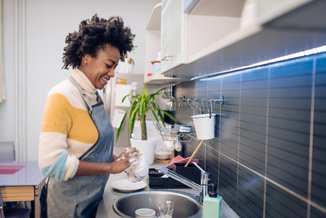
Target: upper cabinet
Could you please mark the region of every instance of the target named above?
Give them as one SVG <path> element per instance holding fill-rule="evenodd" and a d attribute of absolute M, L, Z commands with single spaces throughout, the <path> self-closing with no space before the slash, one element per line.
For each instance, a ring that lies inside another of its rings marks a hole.
<path fill-rule="evenodd" d="M 152 11 L 149 17 L 148 23 L 145 30 L 145 74 L 148 72 L 152 72 L 153 68 L 151 61 L 154 61 L 157 57 L 160 52 L 161 48 L 160 46 L 161 40 L 161 35 L 160 37 L 161 31 L 161 2 L 153 7 Z"/>
<path fill-rule="evenodd" d="M 172 20 L 176 18 L 180 19 L 182 15 L 181 9 L 175 10 L 178 5 L 174 3 L 181 3 L 181 1 L 174 1 L 176 0 L 167 2 L 171 5 L 167 5 L 162 1 L 164 9 L 162 7 L 162 3 L 155 5 L 150 16 L 145 33 L 145 66 L 146 72 L 144 78 L 144 84 L 157 85 L 175 84 L 181 82 L 182 80 L 178 78 L 173 77 L 168 77 L 161 73 L 163 68 L 167 69 L 173 65 L 175 66 L 183 61 L 181 59 L 181 54 L 179 50 L 182 38 L 181 33 L 183 33 L 179 27 L 179 25 Z M 165 10 L 165 15 L 169 16 L 163 19 L 172 19 L 168 21 L 163 22 L 161 18 L 163 13 Z M 154 62 L 161 65 L 161 70 L 155 69 Z M 173 26 L 168 23 L 176 24 L 176 26 Z M 182 7 L 182 4 L 179 4 L 178 7 Z M 169 49 L 166 45 L 169 44 Z M 164 22 L 167 26 L 164 26 Z"/>
<path fill-rule="evenodd" d="M 154 39 L 155 44 L 147 43 L 152 57 L 147 57 L 148 63 L 160 54 L 162 75 L 153 77 L 157 79 L 168 77 L 187 79 L 191 79 L 230 72 L 244 67 L 253 66 L 254 64 L 325 45 L 326 45 L 326 12 L 326 0 L 162 0 L 159 11 L 160 15 L 159 29 L 146 30 Z"/>
<path fill-rule="evenodd" d="M 153 7 L 151 14 L 150 14 L 148 23 L 145 30 L 145 66 L 144 83 L 151 83 L 154 77 L 155 77 L 155 83 L 157 83 L 157 79 L 165 76 L 161 74 L 159 75 L 152 75 L 153 71 L 153 66 L 152 61 L 156 60 L 161 49 L 160 45 L 161 43 L 161 2 Z"/>
<path fill-rule="evenodd" d="M 164 72 L 173 68 L 178 65 L 186 62 L 186 43 L 187 39 L 186 28 L 186 16 L 183 12 L 183 2 L 180 0 L 162 0 L 161 23 L 161 71 Z"/>
<path fill-rule="evenodd" d="M 186 54 L 183 62 L 166 71 L 161 71 L 166 75 L 180 77 L 185 79 L 198 78 L 221 73 L 227 73 L 243 67 L 251 66 L 259 62 L 266 61 L 321 46 L 326 45 L 326 15 L 325 11 L 326 7 L 326 0 L 183 0 L 183 6 L 184 21 L 186 35 L 182 40 L 181 44 L 186 44 Z M 164 19 L 162 15 L 162 24 Z"/>
<path fill-rule="evenodd" d="M 258 14 L 258 19 L 261 23 L 265 23 L 277 18 L 295 9 L 296 8 L 305 4 L 312 1 L 313 0 L 255 0 L 258 7 L 257 16 Z"/>
<path fill-rule="evenodd" d="M 213 43 L 238 29 L 240 24 L 240 18 L 244 0 L 162 0 L 161 25 L 161 72 L 165 73 L 180 65 L 191 62 L 200 56 L 202 49 L 208 47 Z"/>
<path fill-rule="evenodd" d="M 204 48 L 208 48 L 217 41 L 229 35 L 239 29 L 240 25 L 242 9 L 243 8 L 244 0 L 184 0 L 185 5 L 185 9 L 184 11 L 188 13 L 187 18 L 187 34 L 188 38 L 187 45 L 187 62 L 191 62 L 201 56 Z"/>

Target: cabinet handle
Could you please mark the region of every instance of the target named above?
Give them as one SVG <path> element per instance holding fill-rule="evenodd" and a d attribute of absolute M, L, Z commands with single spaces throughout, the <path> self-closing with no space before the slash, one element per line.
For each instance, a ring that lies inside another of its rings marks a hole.
<path fill-rule="evenodd" d="M 164 56 L 161 60 L 162 61 L 167 61 L 172 59 L 174 57 L 172 56 L 166 55 L 168 56 Z"/>

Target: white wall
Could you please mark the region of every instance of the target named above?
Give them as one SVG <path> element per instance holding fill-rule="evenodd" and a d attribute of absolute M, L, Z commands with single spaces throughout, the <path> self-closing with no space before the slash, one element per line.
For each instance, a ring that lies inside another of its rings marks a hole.
<path fill-rule="evenodd" d="M 15 123 L 14 114 L 14 90 L 15 88 L 14 79 L 15 63 L 14 65 L 15 57 L 15 45 L 14 43 L 15 39 L 14 35 L 15 27 L 15 13 L 13 12 L 14 2 L 9 0 L 4 0 L 1 14 L 3 18 L 3 47 L 4 51 L 3 55 L 5 78 L 6 90 L 6 100 L 0 104 L 0 141 L 13 141 L 15 136 L 14 133 L 14 121 Z"/>
<path fill-rule="evenodd" d="M 65 79 L 70 73 L 66 70 L 62 70 L 62 56 L 65 38 L 69 32 L 77 30 L 79 22 L 83 19 L 89 18 L 96 13 L 101 17 L 120 16 L 136 35 L 135 41 L 136 49 L 130 55 L 135 61 L 134 72 L 139 73 L 144 73 L 145 39 L 145 29 L 152 7 L 160 1 L 158 0 L 64 0 L 4 0 L 4 56 L 6 83 L 7 100 L 4 104 L 0 104 L 0 141 L 15 141 L 18 155 L 18 159 L 37 160 L 37 153 L 38 139 L 43 108 L 47 92 L 52 86 Z"/>

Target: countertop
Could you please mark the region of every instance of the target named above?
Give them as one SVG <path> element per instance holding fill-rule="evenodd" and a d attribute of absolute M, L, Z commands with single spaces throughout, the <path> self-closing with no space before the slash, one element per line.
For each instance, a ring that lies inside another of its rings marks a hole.
<path fill-rule="evenodd" d="M 117 218 L 121 217 L 117 215 L 113 209 L 112 205 L 113 205 L 114 201 L 120 197 L 125 196 L 129 193 L 124 193 L 115 191 L 111 186 L 111 183 L 114 181 L 127 178 L 127 175 L 123 172 L 124 173 L 115 174 L 111 174 L 110 176 L 104 192 L 103 199 L 100 203 L 98 207 L 98 209 L 96 217 L 99 218 Z M 229 206 L 225 201 L 223 201 L 222 208 L 222 217 L 225 218 L 237 218 L 239 217 Z M 165 189 L 165 191 L 174 191 L 174 190 L 191 193 L 196 194 L 195 190 L 189 189 Z M 160 164 L 155 164 L 150 167 L 158 168 L 162 165 Z M 115 149 L 115 153 L 118 154 L 118 149 Z M 144 190 L 150 190 L 149 186 Z M 120 147 L 119 150 L 121 149 Z"/>

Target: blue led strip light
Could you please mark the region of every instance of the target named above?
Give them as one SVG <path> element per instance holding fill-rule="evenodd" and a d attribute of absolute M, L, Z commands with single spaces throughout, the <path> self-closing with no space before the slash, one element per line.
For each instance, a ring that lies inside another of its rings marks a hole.
<path fill-rule="evenodd" d="M 195 80 L 204 78 L 208 79 L 208 77 L 210 77 L 218 75 L 230 73 L 247 69 L 261 66 L 278 62 L 289 60 L 293 59 L 321 53 L 326 52 L 326 45 L 323 46 L 307 50 L 292 54 L 283 56 L 276 58 L 264 61 L 263 61 L 249 65 L 244 66 L 223 71 L 216 72 L 209 74 L 198 76 L 191 78 L 191 80 Z"/>

